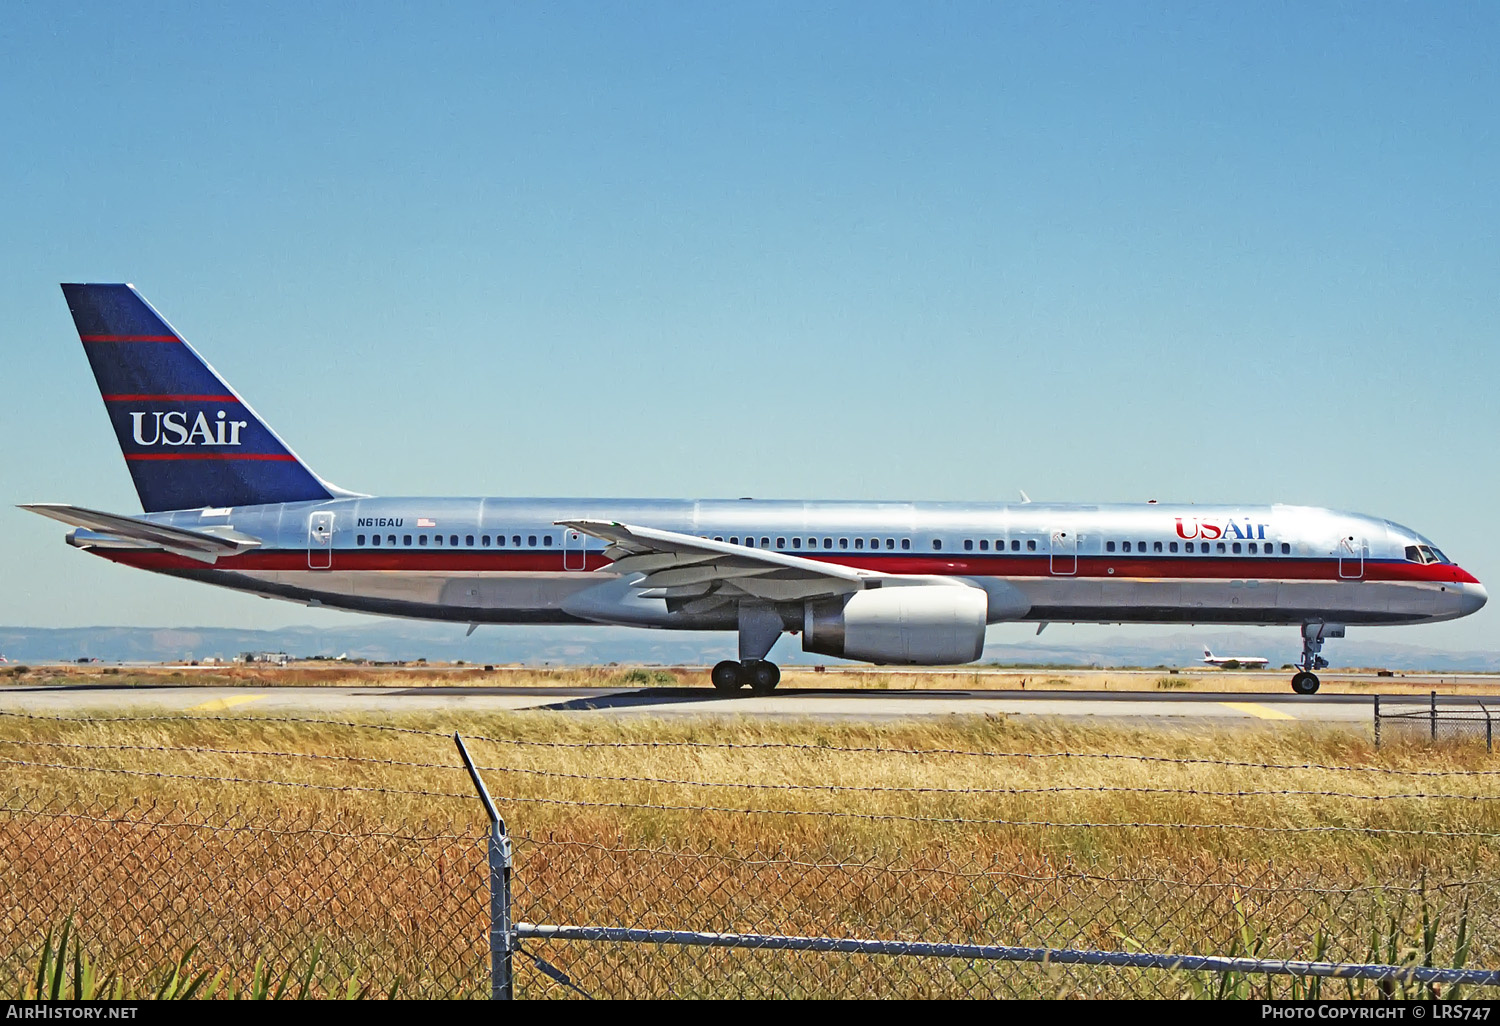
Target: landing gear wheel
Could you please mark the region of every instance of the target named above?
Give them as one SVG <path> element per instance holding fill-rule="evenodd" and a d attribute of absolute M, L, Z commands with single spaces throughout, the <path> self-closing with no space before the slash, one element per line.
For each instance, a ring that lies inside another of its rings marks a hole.
<path fill-rule="evenodd" d="M 780 676 L 779 668 L 776 664 L 763 660 L 758 660 L 744 665 L 744 677 L 753 692 L 757 694 L 769 694 L 775 689 L 779 682 Z"/>
<path fill-rule="evenodd" d="M 736 661 L 724 660 L 715 665 L 711 672 L 711 680 L 716 690 L 730 692 L 738 690 L 742 684 L 742 664 Z"/>
<path fill-rule="evenodd" d="M 1295 674 L 1292 680 L 1292 688 L 1297 694 L 1310 695 L 1316 693 L 1320 685 L 1319 677 L 1310 672 L 1302 671 Z"/>

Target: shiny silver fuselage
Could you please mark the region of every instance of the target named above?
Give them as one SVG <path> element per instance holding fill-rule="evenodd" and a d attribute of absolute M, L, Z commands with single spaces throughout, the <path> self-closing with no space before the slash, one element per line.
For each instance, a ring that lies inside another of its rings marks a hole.
<path fill-rule="evenodd" d="M 734 609 L 692 613 L 664 598 L 642 598 L 629 577 L 612 572 L 601 541 L 555 526 L 555 521 L 597 519 L 631 523 L 889 573 L 957 578 L 984 589 L 989 597 L 988 622 L 1022 621 L 1235 624 L 1400 624 L 1452 619 L 1474 611 L 1486 601 L 1480 582 L 1450 560 L 1412 560 L 1412 548 L 1431 544 L 1414 532 L 1384 519 L 1301 506 L 1094 505 L 734 500 L 366 498 L 151 514 L 141 519 L 196 530 L 227 527 L 262 540 L 260 548 L 210 565 L 162 551 L 120 546 L 80 528 L 69 541 L 122 563 L 271 597 L 362 612 L 468 623 L 597 623 L 684 629 L 735 629 Z"/>

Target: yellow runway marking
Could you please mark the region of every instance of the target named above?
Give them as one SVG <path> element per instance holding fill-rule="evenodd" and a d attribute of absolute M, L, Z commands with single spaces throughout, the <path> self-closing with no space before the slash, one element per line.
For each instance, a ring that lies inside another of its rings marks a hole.
<path fill-rule="evenodd" d="M 223 711 L 238 705 L 256 701 L 269 697 L 267 694 L 235 696 L 216 699 L 191 707 L 186 711 Z"/>
<path fill-rule="evenodd" d="M 1228 708 L 1259 718 L 1275 720 L 1296 720 L 1295 716 L 1283 712 L 1260 704 L 1244 702 L 1226 702 L 1220 704 Z"/>

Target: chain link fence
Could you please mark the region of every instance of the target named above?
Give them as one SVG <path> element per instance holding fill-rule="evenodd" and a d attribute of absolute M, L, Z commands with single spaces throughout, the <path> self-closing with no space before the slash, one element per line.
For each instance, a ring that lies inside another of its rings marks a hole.
<path fill-rule="evenodd" d="M 1495 732 L 1494 715 L 1500 712 L 1500 705 L 1493 712 L 1482 699 L 1458 706 L 1440 704 L 1438 693 L 1434 690 L 1427 698 L 1374 696 L 1374 738 L 1377 747 L 1393 742 L 1418 743 L 1483 742 L 1487 752 L 1492 752 Z"/>
<path fill-rule="evenodd" d="M 1500 997 L 1500 894 L 1492 769 L 1297 764 L 1136 754 L 812 746 L 687 741 L 610 743 L 478 737 L 499 752 L 582 751 L 608 772 L 565 772 L 517 759 L 476 767 L 451 734 L 406 728 L 317 720 L 320 727 L 400 736 L 427 747 L 414 759 L 233 747 L 102 744 L 19 737 L 4 743 L 47 756 L 4 760 L 16 772 L 159 786 L 217 786 L 214 799 L 195 803 L 100 796 L 95 788 L 12 790 L 0 800 L 0 988 L 20 995 L 50 932 L 72 920 L 95 960 L 145 989 L 185 960 L 244 989 L 257 976 L 293 981 L 310 996 L 589 998 L 593 997 Z M 1052 767 L 1065 760 L 1225 774 L 1290 775 L 1288 785 L 1227 790 L 1204 784 L 968 787 L 732 782 L 623 773 L 607 757 L 668 749 L 700 756 L 759 751 L 919 763 L 940 756 Z M 1090 838 L 1234 833 L 1272 839 L 1284 856 L 1162 855 L 1149 846 L 1089 845 Z M 639 826 L 675 822 L 663 816 L 777 823 L 778 843 L 712 842 L 669 831 L 644 841 Z M 1113 822 L 1084 822 L 984 814 L 1001 801 L 1073 800 L 1080 791 L 1121 812 Z M 1068 831 L 1077 853 L 1050 856 L 1037 844 L 986 845 L 974 824 L 1039 841 Z M 303 780 L 261 771 L 201 772 L 186 758 L 310 766 Z M 1150 804 L 1167 796 L 1222 810 L 1212 822 L 1161 821 Z M 1376 854 L 1322 866 L 1306 852 L 1348 836 L 1379 845 Z M 866 841 L 834 843 L 808 823 L 856 824 Z M 923 828 L 921 843 L 881 838 L 915 822 Z M 1338 774 L 1344 789 L 1309 790 L 1300 781 Z M 964 816 L 928 807 L 958 797 L 975 808 Z M 705 788 L 750 791 L 749 801 L 707 797 Z M 1307 821 L 1307 808 L 1334 810 L 1327 821 Z M 340 782 L 338 766 L 364 775 L 364 782 Z M 170 755 L 186 772 L 150 767 Z M 492 803 L 484 784 L 508 786 Z M 612 833 L 627 812 L 634 831 Z"/>
<path fill-rule="evenodd" d="M 307 979 L 308 997 L 340 997 L 362 992 L 417 998 L 489 996 L 488 889 L 483 830 L 475 822 L 411 824 L 388 832 L 320 817 L 169 803 L 139 803 L 14 791 L 0 799 L 0 891 L 9 897 L 0 913 L 0 979 L 13 997 L 36 970 L 44 940 L 71 919 L 91 959 L 107 971 L 148 988 L 191 954 L 192 968 L 224 973 L 224 983 L 245 990 L 256 972 L 274 981 Z"/>

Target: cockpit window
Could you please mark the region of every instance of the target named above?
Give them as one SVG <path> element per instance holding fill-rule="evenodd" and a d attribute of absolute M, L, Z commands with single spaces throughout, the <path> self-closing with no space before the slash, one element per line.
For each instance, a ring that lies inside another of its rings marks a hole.
<path fill-rule="evenodd" d="M 1426 564 L 1439 563 L 1446 564 L 1451 562 L 1442 551 L 1433 546 L 1424 545 L 1410 545 L 1405 547 L 1405 557 L 1408 561 Z"/>

